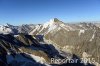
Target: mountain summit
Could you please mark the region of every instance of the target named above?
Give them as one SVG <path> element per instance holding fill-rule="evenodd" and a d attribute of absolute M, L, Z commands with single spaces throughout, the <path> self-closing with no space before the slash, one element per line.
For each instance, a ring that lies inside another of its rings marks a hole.
<path fill-rule="evenodd" d="M 44 27 L 53 26 L 59 24 L 61 24 L 63 22 L 56 18 L 52 18 L 54 19 L 49 19 L 51 20 L 46 23 L 44 23 Z"/>
<path fill-rule="evenodd" d="M 61 21 L 57 18 L 52 19 L 53 22 L 59 22 Z"/>
<path fill-rule="evenodd" d="M 58 19 L 58 18 L 54 18 L 49 21 L 51 22 L 57 23 L 61 23 L 63 22 Z"/>

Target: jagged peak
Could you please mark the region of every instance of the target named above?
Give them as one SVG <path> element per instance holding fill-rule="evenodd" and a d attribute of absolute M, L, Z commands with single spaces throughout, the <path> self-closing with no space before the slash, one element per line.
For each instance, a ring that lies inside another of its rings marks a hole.
<path fill-rule="evenodd" d="M 11 25 L 7 23 L 3 25 L 9 27 Z"/>
<path fill-rule="evenodd" d="M 49 26 L 49 27 L 55 25 L 56 23 L 56 25 L 64 23 L 63 22 L 56 18 L 52 18 L 54 19 L 49 19 L 51 20 L 45 23 L 44 23 L 43 27 L 44 25 L 45 28 Z"/>
<path fill-rule="evenodd" d="M 61 21 L 57 18 L 54 18 L 49 21 L 52 22 L 50 21 L 54 22 L 59 22 Z"/>
<path fill-rule="evenodd" d="M 51 20 L 47 23 L 52 24 L 56 23 L 57 25 L 57 23 L 59 24 L 64 23 L 57 18 L 52 18 L 54 19 L 49 19 Z"/>
<path fill-rule="evenodd" d="M 54 18 L 49 20 L 51 21 L 49 22 L 63 22 L 58 19 L 59 18 Z"/>

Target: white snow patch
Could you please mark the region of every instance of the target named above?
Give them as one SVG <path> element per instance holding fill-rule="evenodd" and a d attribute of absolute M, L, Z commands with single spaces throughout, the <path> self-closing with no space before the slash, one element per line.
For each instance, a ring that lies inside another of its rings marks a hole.
<path fill-rule="evenodd" d="M 46 28 L 48 28 L 48 32 L 47 30 L 46 34 L 57 28 L 57 25 L 54 21 L 54 19 L 51 19 L 50 21 L 44 24 L 43 23 L 43 28 L 39 31 L 41 31 Z"/>
<path fill-rule="evenodd" d="M 65 25 L 63 24 L 59 25 L 62 27 L 65 27 Z"/>
<path fill-rule="evenodd" d="M 18 37 L 20 35 L 14 35 L 14 37 Z"/>
<path fill-rule="evenodd" d="M 58 27 L 55 25 L 53 25 L 48 29 L 48 33 L 49 32 L 55 29 L 56 28 Z"/>
<path fill-rule="evenodd" d="M 36 55 L 25 53 L 27 54 L 33 58 L 36 62 L 39 62 L 43 64 L 44 63 L 46 63 L 45 59 L 43 57 L 35 56 Z"/>
<path fill-rule="evenodd" d="M 79 27 L 83 27 L 83 25 L 79 25 Z"/>
<path fill-rule="evenodd" d="M 90 42 L 94 39 L 95 35 L 96 30 L 95 32 L 94 30 L 94 32 L 91 39 L 90 38 Z"/>
<path fill-rule="evenodd" d="M 45 33 L 47 33 L 56 28 L 55 24 L 54 19 L 51 19 L 51 20 L 43 24 L 43 26 L 40 31 L 39 29 L 41 28 L 39 27 L 38 29 L 37 28 L 33 30 L 30 34 L 34 33 L 37 29 L 38 30 L 39 30 L 39 31 L 39 33 L 45 29 L 46 28 L 48 28 L 48 31 Z"/>
<path fill-rule="evenodd" d="M 92 41 L 94 39 L 95 35 L 93 34 L 91 39 L 89 40 Z"/>
<path fill-rule="evenodd" d="M 39 30 L 41 26 L 40 25 L 36 25 L 34 30 L 31 32 L 30 31 L 30 35 L 33 35 L 34 32 Z"/>
<path fill-rule="evenodd" d="M 58 31 L 62 28 L 58 27 L 57 31 Z"/>
<path fill-rule="evenodd" d="M 80 36 L 82 33 L 85 33 L 85 30 L 80 30 L 78 35 Z"/>
<path fill-rule="evenodd" d="M 60 24 L 61 27 L 66 30 L 69 31 L 71 30 L 72 32 L 74 30 L 71 26 L 63 24 Z"/>
<path fill-rule="evenodd" d="M 7 54 L 10 55 L 11 54 L 8 50 Z"/>
<path fill-rule="evenodd" d="M 43 25 L 43 28 L 46 28 L 51 26 L 54 25 L 54 19 L 51 19 L 51 20 Z"/>
<path fill-rule="evenodd" d="M 2 34 L 6 34 L 13 33 L 12 29 L 9 28 L 9 27 L 2 25 L 0 25 L 0 33 Z"/>

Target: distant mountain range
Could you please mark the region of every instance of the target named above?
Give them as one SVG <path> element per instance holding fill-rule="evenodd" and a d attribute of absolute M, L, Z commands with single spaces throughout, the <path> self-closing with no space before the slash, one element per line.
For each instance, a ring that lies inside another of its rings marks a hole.
<path fill-rule="evenodd" d="M 53 19 L 52 19 L 49 21 L 43 24 L 24 24 L 19 26 L 15 26 L 8 24 L 8 23 L 4 25 L 0 25 L 0 33 L 3 34 L 10 34 L 8 33 L 16 34 L 21 33 L 32 34 L 36 33 L 40 34 L 38 33 L 44 34 L 44 31 L 46 33 L 47 32 L 48 33 L 53 31 L 54 30 L 58 30 L 63 29 L 67 31 L 82 30 L 80 29 L 86 30 L 87 29 L 91 29 L 95 27 L 96 27 L 100 28 L 100 23 L 99 22 L 97 23 L 93 23 L 89 22 L 91 23 L 87 22 L 83 22 L 72 24 L 65 23 L 61 21 L 56 18 L 55 18 Z"/>
<path fill-rule="evenodd" d="M 65 23 L 60 20 L 56 18 L 55 18 L 43 24 L 36 24 L 38 25 L 32 24 L 27 24 L 18 26 L 14 26 L 9 24 L 4 25 L 0 25 L 0 61 L 0 66 L 95 66 L 100 65 L 100 45 L 100 23 L 90 23 L 84 22 L 72 24 Z M 79 59 L 78 63 L 71 63 L 73 64 L 67 63 L 51 63 L 51 58 L 62 59 L 66 58 L 73 59 Z M 87 59 L 86 58 L 90 59 L 90 60 L 87 60 L 87 62 L 81 63 L 79 62 L 83 59 Z M 91 64 L 89 61 L 91 60 L 91 62 Z M 92 63 L 93 61 L 94 61 L 96 62 Z"/>

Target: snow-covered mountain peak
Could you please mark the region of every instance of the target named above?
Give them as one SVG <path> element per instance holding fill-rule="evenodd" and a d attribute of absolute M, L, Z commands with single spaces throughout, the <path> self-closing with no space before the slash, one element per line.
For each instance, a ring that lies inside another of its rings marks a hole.
<path fill-rule="evenodd" d="M 6 26 L 10 26 L 10 24 L 6 23 L 7 24 L 3 24 Z"/>
<path fill-rule="evenodd" d="M 61 22 L 59 19 L 55 18 L 51 19 L 50 18 L 50 22 Z"/>
<path fill-rule="evenodd" d="M 60 24 L 63 22 L 56 18 L 52 18 L 54 19 L 50 19 L 48 22 L 44 23 L 44 26 L 45 28 L 48 27 Z"/>
<path fill-rule="evenodd" d="M 0 34 L 6 34 L 13 33 L 12 29 L 11 28 L 10 29 L 8 25 L 0 25 Z"/>

